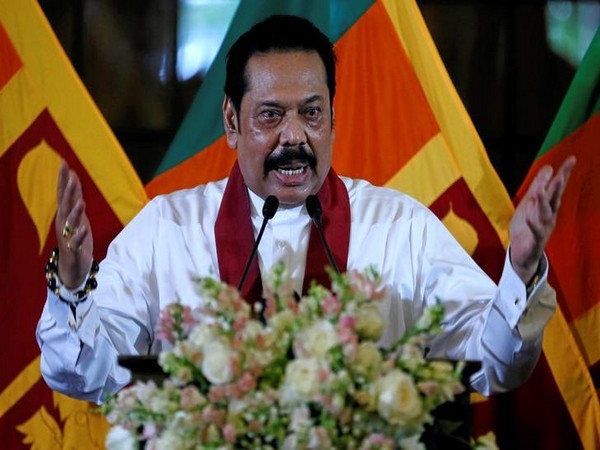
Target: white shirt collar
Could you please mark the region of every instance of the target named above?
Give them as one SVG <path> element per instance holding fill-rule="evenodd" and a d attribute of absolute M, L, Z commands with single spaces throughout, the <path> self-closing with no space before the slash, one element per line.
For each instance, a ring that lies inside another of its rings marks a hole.
<path fill-rule="evenodd" d="M 297 217 L 301 215 L 307 215 L 306 206 L 303 204 L 293 207 L 279 207 L 276 214 L 272 220 L 278 221 L 275 219 L 282 218 L 289 219 Z M 253 219 L 258 218 L 263 219 L 262 210 L 264 203 L 264 199 L 263 199 L 252 191 L 253 190 L 248 189 L 250 200 L 251 215 Z"/>

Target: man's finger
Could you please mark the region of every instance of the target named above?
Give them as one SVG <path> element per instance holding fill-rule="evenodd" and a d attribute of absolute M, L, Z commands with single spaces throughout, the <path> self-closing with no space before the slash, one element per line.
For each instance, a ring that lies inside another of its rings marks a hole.
<path fill-rule="evenodd" d="M 74 207 L 82 198 L 82 191 L 80 182 L 78 177 L 74 171 L 70 170 L 68 172 L 67 182 L 62 196 L 62 200 L 59 206 L 60 214 L 62 216 L 68 216 Z"/>
<path fill-rule="evenodd" d="M 552 177 L 553 172 L 553 168 L 547 164 L 546 166 L 542 167 L 536 175 L 527 192 L 527 194 L 532 195 L 537 197 L 537 193 L 545 190 L 547 185 L 549 181 Z"/>
<path fill-rule="evenodd" d="M 548 191 L 539 191 L 536 200 L 536 208 L 537 218 L 542 226 L 546 226 L 551 225 L 554 223 L 555 210 L 553 209 L 548 197 Z"/>
<path fill-rule="evenodd" d="M 59 172 L 57 186 L 57 199 L 58 215 L 62 214 L 64 206 L 63 205 L 63 201 L 65 193 L 69 178 L 69 168 L 65 160 L 62 160 Z"/>
<path fill-rule="evenodd" d="M 85 212 L 85 203 L 81 197 L 75 205 L 69 212 L 64 221 L 57 223 L 57 226 L 62 226 L 62 231 L 61 229 L 60 234 L 65 241 L 68 242 L 72 240 L 74 235 L 75 235 L 80 227 L 85 224 L 84 216 Z"/>
<path fill-rule="evenodd" d="M 557 172 L 555 176 L 551 181 L 549 185 L 549 202 L 551 207 L 554 212 L 558 211 L 564 191 L 566 187 L 576 161 L 575 156 L 570 156 L 562 165 Z"/>
<path fill-rule="evenodd" d="M 85 238 L 88 233 L 88 228 L 83 224 L 78 227 L 73 235 L 67 243 L 67 247 L 69 251 L 76 252 L 80 251 L 84 243 Z"/>

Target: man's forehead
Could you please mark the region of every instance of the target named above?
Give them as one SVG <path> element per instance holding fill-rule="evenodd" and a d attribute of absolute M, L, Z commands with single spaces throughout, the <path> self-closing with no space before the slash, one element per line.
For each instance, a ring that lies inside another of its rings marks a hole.
<path fill-rule="evenodd" d="M 315 72 L 323 76 L 323 80 L 326 80 L 326 71 L 325 66 L 318 52 L 313 50 L 274 50 L 267 52 L 261 52 L 253 54 L 248 60 L 246 67 L 246 76 L 252 76 L 253 72 L 269 70 L 277 70 L 279 76 L 300 68 L 303 70 Z"/>

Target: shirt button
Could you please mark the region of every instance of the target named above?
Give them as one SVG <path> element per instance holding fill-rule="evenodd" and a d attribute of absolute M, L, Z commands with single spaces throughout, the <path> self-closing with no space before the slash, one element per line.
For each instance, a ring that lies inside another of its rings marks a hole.
<path fill-rule="evenodd" d="M 277 241 L 277 246 L 280 248 L 284 248 L 285 246 L 285 242 L 280 240 Z"/>

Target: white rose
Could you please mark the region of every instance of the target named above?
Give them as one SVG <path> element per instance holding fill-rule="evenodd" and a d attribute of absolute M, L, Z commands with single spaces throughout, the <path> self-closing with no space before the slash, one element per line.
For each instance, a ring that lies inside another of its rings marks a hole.
<path fill-rule="evenodd" d="M 137 441 L 133 433 L 120 426 L 115 426 L 110 429 L 108 433 L 105 441 L 107 450 L 134 450 L 138 448 Z"/>
<path fill-rule="evenodd" d="M 380 351 L 373 342 L 363 342 L 358 347 L 355 358 L 352 365 L 353 369 L 359 374 L 366 375 L 378 373 L 382 364 L 382 357 Z"/>
<path fill-rule="evenodd" d="M 207 323 L 201 323 L 193 328 L 187 340 L 196 348 L 201 349 L 206 345 L 214 341 L 215 337 L 213 332 L 211 328 Z"/>
<path fill-rule="evenodd" d="M 355 328 L 356 332 L 360 337 L 374 341 L 379 340 L 383 331 L 385 324 L 380 312 L 376 305 L 369 303 L 360 307 L 356 313 L 356 326 Z"/>
<path fill-rule="evenodd" d="M 247 341 L 254 341 L 263 334 L 264 330 L 263 326 L 257 321 L 248 321 L 242 331 L 241 336 L 242 340 Z"/>
<path fill-rule="evenodd" d="M 416 387 L 411 377 L 405 373 L 399 370 L 394 370 L 376 382 L 377 398 L 377 407 L 379 414 L 393 424 L 403 425 L 422 414 L 422 405 L 420 397 Z"/>
<path fill-rule="evenodd" d="M 423 353 L 423 349 L 418 346 L 414 345 L 406 344 L 401 347 L 400 359 L 409 370 L 414 370 L 425 362 L 424 354 Z"/>
<path fill-rule="evenodd" d="M 204 359 L 202 360 L 201 367 L 202 372 L 208 381 L 216 385 L 228 383 L 232 381 L 234 375 L 232 363 L 235 354 L 231 348 L 219 341 L 215 341 L 204 345 Z"/>
<path fill-rule="evenodd" d="M 338 334 L 334 326 L 331 322 L 324 320 L 315 323 L 304 329 L 298 334 L 296 343 L 299 348 L 303 350 L 300 352 L 309 357 L 324 357 L 329 350 L 340 343 Z"/>
<path fill-rule="evenodd" d="M 169 397 L 168 391 L 163 391 L 159 390 L 156 395 L 152 397 L 149 401 L 147 405 L 150 410 L 154 412 L 162 413 L 175 410 L 179 404 Z"/>
<path fill-rule="evenodd" d="M 285 406 L 292 406 L 312 399 L 318 394 L 320 385 L 319 378 L 319 372 L 326 367 L 324 362 L 314 358 L 305 358 L 291 361 L 287 366 L 283 384 L 281 388 L 280 402 Z"/>
<path fill-rule="evenodd" d="M 286 309 L 277 313 L 270 318 L 268 322 L 269 326 L 275 330 L 275 331 L 280 332 L 290 328 L 293 324 L 295 316 L 293 312 L 290 309 Z"/>
<path fill-rule="evenodd" d="M 179 429 L 168 428 L 156 439 L 153 442 L 152 448 L 155 450 L 184 450 L 189 447 L 187 447 L 184 437 Z"/>

